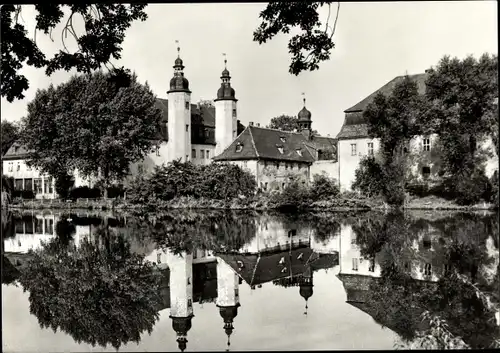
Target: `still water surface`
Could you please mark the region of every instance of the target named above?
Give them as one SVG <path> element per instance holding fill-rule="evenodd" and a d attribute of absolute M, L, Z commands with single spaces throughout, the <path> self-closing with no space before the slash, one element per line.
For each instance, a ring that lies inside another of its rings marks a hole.
<path fill-rule="evenodd" d="M 473 348 L 495 347 L 498 343 L 499 263 L 498 214 L 427 213 L 383 214 L 375 213 L 331 214 L 325 213 L 290 215 L 241 212 L 171 212 L 166 215 L 67 214 L 44 212 L 40 213 L 2 213 L 3 258 L 2 287 L 2 334 L 4 351 L 139 351 L 369 349 L 393 349 L 399 346 L 423 347 L 422 337 L 433 336 L 436 342 L 443 340 L 443 333 L 422 321 L 422 314 L 426 311 L 448 324 L 448 335 Z"/>

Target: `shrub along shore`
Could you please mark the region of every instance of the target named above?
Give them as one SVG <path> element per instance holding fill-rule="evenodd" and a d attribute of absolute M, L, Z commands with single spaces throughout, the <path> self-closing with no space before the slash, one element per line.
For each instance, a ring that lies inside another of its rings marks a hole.
<path fill-rule="evenodd" d="M 300 179 L 290 178 L 286 186 L 280 190 L 265 191 L 258 189 L 253 175 L 235 165 L 214 163 L 206 166 L 197 166 L 190 163 L 182 163 L 175 161 L 165 166 L 157 167 L 152 174 L 137 176 L 129 188 L 119 188 L 108 194 L 116 197 L 103 199 L 100 190 L 86 187 L 75 188 L 69 191 L 67 200 L 29 200 L 16 198 L 11 204 L 11 208 L 34 209 L 57 209 L 64 210 L 75 209 L 98 210 L 134 210 L 153 211 L 171 209 L 217 209 L 250 210 L 315 211 L 382 210 L 392 208 L 381 195 L 368 197 L 359 192 L 340 192 L 337 181 L 325 175 L 314 175 L 312 182 L 307 185 Z M 404 204 L 397 207 L 405 209 L 474 211 L 495 209 L 496 203 L 479 202 L 469 205 L 460 205 L 453 200 L 443 198 L 433 195 L 411 195 L 406 192 Z"/>

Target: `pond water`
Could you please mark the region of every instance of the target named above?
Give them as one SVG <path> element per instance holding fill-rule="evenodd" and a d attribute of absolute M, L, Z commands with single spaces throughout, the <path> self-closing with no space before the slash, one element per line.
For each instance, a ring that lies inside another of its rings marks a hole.
<path fill-rule="evenodd" d="M 499 263 L 498 213 L 474 214 L 441 212 L 369 213 L 310 213 L 295 215 L 246 212 L 204 212 L 172 211 L 167 214 L 128 215 L 79 212 L 35 212 L 15 213 L 2 211 L 2 338 L 4 351 L 101 351 L 302 350 L 426 348 L 461 347 L 482 348 L 499 347 Z M 438 322 L 449 325 L 444 330 Z"/>

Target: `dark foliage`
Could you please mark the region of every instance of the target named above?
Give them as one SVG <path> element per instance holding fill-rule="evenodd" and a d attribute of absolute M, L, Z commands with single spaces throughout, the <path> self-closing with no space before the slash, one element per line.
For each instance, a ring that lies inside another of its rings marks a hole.
<path fill-rule="evenodd" d="M 32 190 L 14 190 L 13 195 L 14 198 L 30 199 L 34 199 L 36 195 L 35 194 Z"/>
<path fill-rule="evenodd" d="M 17 124 L 7 121 L 2 120 L 0 123 L 1 135 L 1 155 L 3 156 L 17 139 L 19 138 L 19 127 Z"/>
<path fill-rule="evenodd" d="M 264 43 L 273 38 L 279 33 L 288 34 L 292 28 L 299 28 L 302 32 L 292 37 L 289 41 L 288 48 L 292 58 L 289 70 L 292 74 L 297 75 L 301 72 L 307 70 L 312 71 L 319 68 L 319 63 L 329 59 L 331 51 L 334 47 L 332 38 L 334 34 L 340 6 L 340 2 L 337 8 L 336 17 L 332 27 L 330 24 L 330 10 L 331 2 L 294 2 L 276 1 L 268 4 L 266 8 L 260 14 L 262 22 L 254 33 L 254 40 L 260 44 Z M 329 8 L 329 13 L 324 29 L 319 17 L 318 8 L 326 4 Z M 308 55 L 303 55 L 305 51 Z"/>
<path fill-rule="evenodd" d="M 74 180 L 73 176 L 65 172 L 61 172 L 63 173 L 58 173 L 55 177 L 55 190 L 58 195 L 63 199 L 65 199 L 68 197 L 70 190 L 73 186 L 74 184 Z"/>
<path fill-rule="evenodd" d="M 1 32 L 2 42 L 1 46 L 2 56 L 1 94 L 10 102 L 24 98 L 24 93 L 29 87 L 28 79 L 19 72 L 26 65 L 46 69 L 46 74 L 50 75 L 54 72 L 62 69 L 68 71 L 75 68 L 78 72 L 89 73 L 109 63 L 111 59 L 120 59 L 125 32 L 135 20 L 145 21 L 147 16 L 144 10 L 146 4 L 38 4 L 34 6 L 37 13 L 35 32 L 41 31 L 52 39 L 52 30 L 61 23 L 66 23 L 61 35 L 63 48 L 51 58 L 47 58 L 38 46 L 36 40 L 28 38 L 28 29 L 18 21 L 22 11 L 21 5 L 4 5 L 1 9 Z M 83 19 L 85 31 L 82 35 L 78 36 L 73 27 L 73 19 L 76 15 Z M 68 51 L 65 41 L 68 34 L 78 43 L 78 50 L 74 52 Z"/>
<path fill-rule="evenodd" d="M 71 335 L 76 342 L 84 342 L 94 345 L 106 346 L 110 344 L 117 349 L 122 345 L 132 341 L 139 342 L 141 334 L 145 331 L 151 333 L 153 327 L 158 318 L 157 306 L 158 300 L 158 278 L 153 270 L 153 265 L 145 260 L 143 256 L 131 252 L 129 243 L 121 236 L 114 236 L 105 228 L 101 228 L 93 235 L 103 237 L 104 246 L 100 247 L 84 238 L 78 247 L 66 246 L 58 239 L 51 240 L 40 249 L 32 253 L 33 259 L 21 276 L 20 281 L 25 291 L 29 291 L 30 312 L 37 317 L 41 327 L 51 328 L 55 331 L 59 329 Z"/>
<path fill-rule="evenodd" d="M 363 194 L 369 197 L 380 195 L 382 194 L 384 186 L 384 175 L 382 167 L 378 161 L 372 156 L 369 156 L 362 158 L 358 167 L 355 172 L 355 177 L 354 181 L 352 185 L 352 189 L 359 191 Z"/>
<path fill-rule="evenodd" d="M 101 190 L 98 188 L 89 188 L 88 186 L 84 186 L 82 187 L 78 187 L 70 190 L 69 194 L 69 198 L 73 199 L 74 200 L 82 198 L 90 198 L 88 199 L 100 198 L 102 194 L 101 195 Z"/>
<path fill-rule="evenodd" d="M 195 165 L 189 162 L 185 163 L 177 161 L 173 161 L 166 166 L 156 167 L 152 175 L 146 177 L 141 175 L 137 177 L 127 192 L 127 199 L 134 203 L 153 203 L 157 200 L 169 201 L 175 197 L 180 197 L 184 196 L 188 197 L 213 199 L 222 200 L 228 200 L 239 197 L 248 197 L 253 196 L 256 188 L 256 182 L 253 175 L 235 165 L 223 163 L 212 163 L 208 165 L 200 166 Z"/>

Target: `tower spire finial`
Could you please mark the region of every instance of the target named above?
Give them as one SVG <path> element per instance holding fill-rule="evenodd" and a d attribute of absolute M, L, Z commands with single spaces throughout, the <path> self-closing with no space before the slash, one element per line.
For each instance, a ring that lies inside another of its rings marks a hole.
<path fill-rule="evenodd" d="M 222 53 L 222 54 L 224 57 L 225 70 L 226 68 L 227 70 L 227 64 L 226 53 Z"/>
<path fill-rule="evenodd" d="M 306 93 L 302 92 L 303 100 L 304 107 L 305 107 L 306 101 L 305 94 Z"/>
<path fill-rule="evenodd" d="M 180 58 L 180 50 L 179 41 L 177 40 L 175 40 L 176 45 L 177 43 L 178 58 Z"/>

